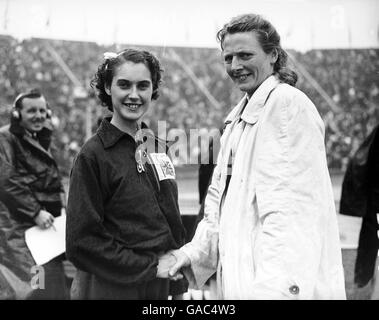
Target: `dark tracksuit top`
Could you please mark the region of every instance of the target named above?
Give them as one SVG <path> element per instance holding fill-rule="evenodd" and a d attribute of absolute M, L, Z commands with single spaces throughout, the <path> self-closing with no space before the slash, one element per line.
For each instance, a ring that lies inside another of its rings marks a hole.
<path fill-rule="evenodd" d="M 67 212 L 66 249 L 67 258 L 79 269 L 87 272 L 110 285 L 121 286 L 137 286 L 156 279 L 158 254 L 178 248 L 184 244 L 185 234 L 179 211 L 177 186 L 174 179 L 158 181 L 152 165 L 145 163 L 145 171 L 138 172 L 135 154 L 137 145 L 133 137 L 121 131 L 110 123 L 110 119 L 104 119 L 95 135 L 87 141 L 77 156 L 71 172 Z M 186 284 L 182 283 L 182 291 L 177 293 L 186 292 Z"/>

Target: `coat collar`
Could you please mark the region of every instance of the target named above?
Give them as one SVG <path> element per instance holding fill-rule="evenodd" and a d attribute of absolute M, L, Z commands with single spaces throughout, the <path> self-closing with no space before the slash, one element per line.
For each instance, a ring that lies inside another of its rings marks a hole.
<path fill-rule="evenodd" d="M 45 127 L 40 131 L 36 134 L 36 138 L 33 138 L 32 134 L 26 131 L 25 128 L 20 125 L 19 121 L 12 119 L 9 128 L 9 130 L 12 134 L 25 141 L 32 146 L 48 156 L 48 157 L 53 158 L 53 157 L 49 149 L 51 143 L 52 131 L 52 126 L 48 123 L 46 123 Z"/>
<path fill-rule="evenodd" d="M 242 111 L 241 119 L 246 122 L 252 124 L 256 123 L 263 108 L 270 94 L 277 86 L 280 82 L 273 74 L 261 84 L 250 98 L 246 94 L 232 111 L 230 112 L 225 121 L 225 123 L 229 123 L 235 119 Z M 247 105 L 245 105 L 247 99 Z"/>
<path fill-rule="evenodd" d="M 48 157 L 53 159 L 53 157 L 49 149 L 44 149 L 40 143 L 41 142 L 39 142 L 30 136 L 25 134 L 23 137 L 23 140 L 27 142 L 34 147 L 40 151 L 48 156 Z"/>

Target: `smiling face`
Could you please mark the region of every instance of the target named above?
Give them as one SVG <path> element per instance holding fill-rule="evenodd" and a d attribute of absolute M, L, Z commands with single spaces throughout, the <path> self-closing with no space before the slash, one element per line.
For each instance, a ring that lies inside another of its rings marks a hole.
<path fill-rule="evenodd" d="M 277 59 L 277 55 L 276 51 L 266 54 L 263 50 L 258 40 L 256 32 L 251 31 L 226 35 L 223 44 L 223 57 L 226 71 L 231 78 L 240 90 L 251 96 L 264 80 L 266 80 L 273 72 L 273 65 Z"/>
<path fill-rule="evenodd" d="M 114 114 L 113 113 L 112 123 L 121 130 L 129 129 L 134 130 L 136 123 L 148 110 L 152 99 L 152 91 L 153 93 L 151 74 L 146 65 L 142 63 L 134 63 L 130 61 L 127 61 L 115 69 L 115 73 L 110 87 L 106 87 L 105 90 L 111 97 Z"/>
<path fill-rule="evenodd" d="M 37 132 L 43 129 L 46 120 L 47 114 L 47 105 L 45 100 L 42 96 L 38 98 L 24 98 L 22 101 L 22 108 L 19 110 L 21 115 L 21 120 L 20 125 L 30 132 Z"/>

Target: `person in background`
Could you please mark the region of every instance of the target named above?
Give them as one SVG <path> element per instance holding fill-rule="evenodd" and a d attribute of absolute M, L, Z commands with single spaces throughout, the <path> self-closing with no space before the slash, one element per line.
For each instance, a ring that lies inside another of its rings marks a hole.
<path fill-rule="evenodd" d="M 375 285 L 375 280 L 378 284 L 377 270 L 375 269 L 378 256 L 379 242 L 378 236 L 379 198 L 379 126 L 378 124 L 363 142 L 349 162 L 344 177 L 342 188 L 340 206 L 340 213 L 363 218 L 360 232 L 354 276 L 355 290 L 355 299 L 368 299 L 372 296 Z"/>
<path fill-rule="evenodd" d="M 147 129 L 141 119 L 151 106 L 153 100 L 158 98 L 162 71 L 159 61 L 153 54 L 141 50 L 127 49 L 117 53 L 105 53 L 104 58 L 91 84 L 96 90 L 102 105 L 107 107 L 114 114 L 103 119 L 95 135 L 85 143 L 75 160 L 71 171 L 67 212 L 66 251 L 68 258 L 78 270 L 72 285 L 72 299 L 167 299 L 171 296 L 175 299 L 187 290 L 187 281 L 173 282 L 167 279 L 169 266 L 175 261 L 174 255 L 163 255 L 171 250 L 178 248 L 185 243 L 185 232 L 180 215 L 178 203 L 178 194 L 174 168 L 166 152 L 168 148 L 166 142 L 148 134 Z M 155 146 L 143 147 L 145 142 L 142 135 Z M 146 135 L 141 133 L 141 127 L 146 129 Z"/>
<path fill-rule="evenodd" d="M 2 282 L 0 290 L 3 299 L 68 299 L 68 291 L 62 262 L 65 255 L 59 256 L 43 265 L 43 272 L 38 272 L 43 279 L 33 282 L 33 276 L 38 276 L 34 260 L 25 242 L 24 235 L 26 230 L 36 225 L 43 229 L 52 228 L 55 217 L 65 213 L 65 196 L 60 174 L 55 160 L 52 153 L 51 138 L 53 132 L 51 122 L 51 111 L 45 98 L 39 90 L 34 89 L 18 94 L 14 102 L 10 124 L 0 128 L 0 270 Z"/>
<path fill-rule="evenodd" d="M 223 127 L 219 129 L 220 135 L 212 136 L 209 130 L 203 130 L 205 135 L 209 135 L 205 138 L 209 139 L 208 148 L 200 151 L 198 159 L 199 163 L 198 174 L 198 186 L 199 200 L 200 208 L 190 232 L 187 236 L 190 241 L 193 237 L 197 227 L 198 223 L 203 219 L 204 215 L 204 209 L 205 199 L 209 185 L 210 185 L 213 172 L 214 168 L 215 168 L 217 155 L 219 151 L 220 145 L 220 137 L 222 134 Z M 205 157 L 202 153 L 206 152 Z"/>
<path fill-rule="evenodd" d="M 217 271 L 219 299 L 345 299 L 344 275 L 336 213 L 331 182 L 328 170 L 324 142 L 324 124 L 315 106 L 306 95 L 294 87 L 298 76 L 286 67 L 287 54 L 281 47 L 279 35 L 270 22 L 255 14 L 246 14 L 232 19 L 218 32 L 217 37 L 221 44 L 222 54 L 226 71 L 235 84 L 245 95 L 225 119 L 226 126 L 221 139 L 221 147 L 205 202 L 204 218 L 199 224 L 192 242 L 173 252 L 177 260 L 168 273 L 171 279 L 181 279 L 180 269 L 184 273 L 191 286 L 199 288 Z"/>

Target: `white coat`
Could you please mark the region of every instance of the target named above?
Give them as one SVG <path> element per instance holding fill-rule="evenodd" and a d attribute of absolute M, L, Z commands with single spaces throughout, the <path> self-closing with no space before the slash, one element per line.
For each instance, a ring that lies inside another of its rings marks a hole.
<path fill-rule="evenodd" d="M 226 299 L 346 299 L 339 233 L 330 177 L 328 172 L 324 142 L 324 124 L 314 105 L 305 94 L 290 85 L 279 82 L 275 76 L 270 76 L 259 87 L 249 100 L 244 110 L 245 96 L 226 118 L 227 125 L 221 140 L 221 148 L 206 199 L 204 219 L 200 222 L 193 240 L 182 248 L 191 261 L 191 267 L 184 271 L 193 287 L 202 287 L 206 280 L 217 271 L 219 297 Z M 232 174 L 228 190 L 224 193 L 228 168 L 228 161 L 233 149 Z"/>

